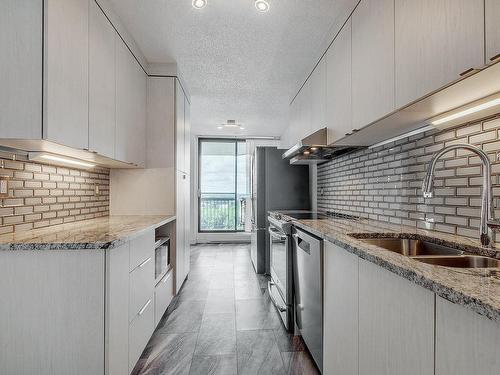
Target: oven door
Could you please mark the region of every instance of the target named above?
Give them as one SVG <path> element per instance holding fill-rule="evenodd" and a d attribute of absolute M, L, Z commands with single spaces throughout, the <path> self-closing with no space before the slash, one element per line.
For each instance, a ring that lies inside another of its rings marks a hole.
<path fill-rule="evenodd" d="M 287 330 L 291 330 L 293 327 L 292 321 L 293 321 L 291 280 L 291 269 L 290 238 L 274 226 L 270 225 L 269 229 L 270 239 L 270 263 L 271 281 L 268 282 L 268 289 L 269 295 L 275 306 L 280 314 L 282 320 Z"/>
<path fill-rule="evenodd" d="M 286 301 L 287 295 L 287 284 L 288 246 L 289 237 L 271 225 L 269 228 L 270 238 L 270 261 L 271 277 L 286 303 L 290 303 L 290 301 Z"/>

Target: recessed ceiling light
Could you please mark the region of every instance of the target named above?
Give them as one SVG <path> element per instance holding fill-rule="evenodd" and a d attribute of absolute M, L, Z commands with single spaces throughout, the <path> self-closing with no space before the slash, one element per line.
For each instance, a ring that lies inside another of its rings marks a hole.
<path fill-rule="evenodd" d="M 200 9 L 206 6 L 208 0 L 193 0 L 192 2 L 192 6 L 196 9 Z"/>
<path fill-rule="evenodd" d="M 270 7 L 268 1 L 264 0 L 256 0 L 255 2 L 255 6 L 258 11 L 262 12 L 266 12 L 268 11 Z"/>
<path fill-rule="evenodd" d="M 227 122 L 216 127 L 219 129 L 236 129 L 243 130 L 245 129 L 243 125 L 237 123 L 236 120 L 227 120 Z"/>

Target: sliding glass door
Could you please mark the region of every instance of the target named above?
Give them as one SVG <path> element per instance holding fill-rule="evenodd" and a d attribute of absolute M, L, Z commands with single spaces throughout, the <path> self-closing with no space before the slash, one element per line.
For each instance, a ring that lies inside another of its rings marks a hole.
<path fill-rule="evenodd" d="M 245 201 L 248 195 L 247 188 L 248 178 L 246 156 L 246 144 L 244 140 L 221 139 L 199 139 L 199 208 L 198 213 L 199 232 L 238 232 L 244 230 L 244 211 Z"/>

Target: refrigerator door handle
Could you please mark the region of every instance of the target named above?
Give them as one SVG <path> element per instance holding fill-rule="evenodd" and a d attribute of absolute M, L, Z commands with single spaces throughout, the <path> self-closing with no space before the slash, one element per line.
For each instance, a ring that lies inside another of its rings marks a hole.
<path fill-rule="evenodd" d="M 240 198 L 239 203 L 240 201 L 240 225 L 243 226 L 244 226 L 245 222 L 246 210 L 246 199 L 244 198 Z"/>

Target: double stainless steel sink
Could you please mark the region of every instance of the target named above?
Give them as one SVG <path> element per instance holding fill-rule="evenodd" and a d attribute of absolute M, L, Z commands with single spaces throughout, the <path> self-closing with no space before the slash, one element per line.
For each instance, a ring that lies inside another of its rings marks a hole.
<path fill-rule="evenodd" d="M 500 268 L 500 260 L 482 256 L 468 254 L 461 250 L 452 247 L 439 244 L 426 240 L 401 237 L 399 238 L 380 237 L 374 238 L 364 238 L 359 234 L 352 236 L 364 242 L 411 258 L 421 262 L 433 265 L 456 268 Z"/>

